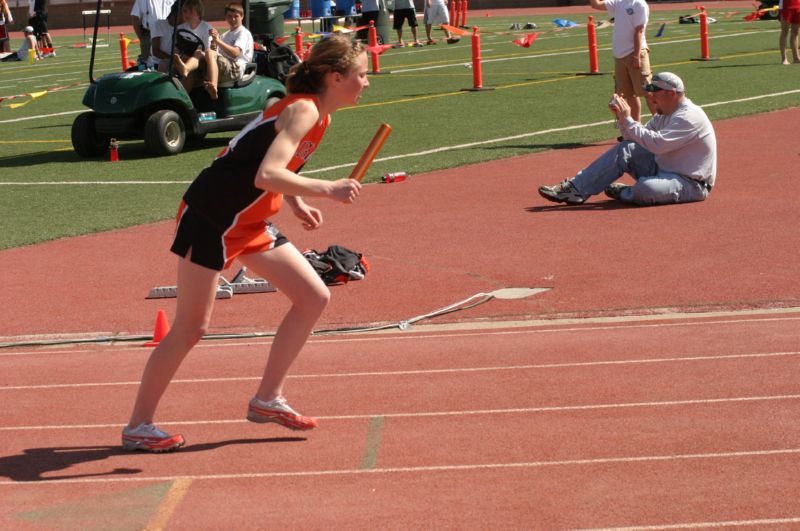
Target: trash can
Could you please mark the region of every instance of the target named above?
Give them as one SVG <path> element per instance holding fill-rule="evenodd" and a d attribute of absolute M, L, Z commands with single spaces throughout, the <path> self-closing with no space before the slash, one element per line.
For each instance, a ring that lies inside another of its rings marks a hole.
<path fill-rule="evenodd" d="M 336 15 L 340 17 L 354 17 L 356 14 L 356 0 L 336 0 Z"/>
<path fill-rule="evenodd" d="M 250 2 L 249 15 L 249 29 L 253 35 L 271 35 L 275 38 L 284 36 L 284 12 L 287 6 L 292 5 L 292 0 L 254 0 Z"/>
<path fill-rule="evenodd" d="M 311 0 L 310 4 L 311 8 L 311 13 L 313 18 L 317 18 L 328 17 L 332 16 L 331 7 L 331 0 Z"/>
<path fill-rule="evenodd" d="M 320 31 L 324 33 L 332 32 L 334 24 L 337 24 L 337 19 L 334 13 L 335 7 L 335 3 L 330 0 L 311 0 L 310 4 L 311 8 L 311 16 L 315 19 L 319 18 L 320 27 Z"/>
<path fill-rule="evenodd" d="M 289 8 L 283 13 L 284 19 L 300 19 L 300 0 L 292 0 Z"/>

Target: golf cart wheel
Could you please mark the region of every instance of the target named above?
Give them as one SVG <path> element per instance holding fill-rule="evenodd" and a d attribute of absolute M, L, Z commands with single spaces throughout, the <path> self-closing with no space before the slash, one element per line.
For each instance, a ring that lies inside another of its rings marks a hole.
<path fill-rule="evenodd" d="M 109 147 L 110 137 L 97 133 L 95 129 L 95 112 L 84 112 L 77 117 L 74 121 L 71 130 L 71 139 L 74 150 L 80 157 L 96 157 L 105 154 Z"/>
<path fill-rule="evenodd" d="M 146 148 L 152 153 L 159 155 L 174 155 L 180 153 L 184 146 L 186 139 L 186 133 L 184 123 L 180 117 L 176 112 L 169 110 L 161 110 L 154 113 L 147 119 L 144 129 L 144 137 Z"/>

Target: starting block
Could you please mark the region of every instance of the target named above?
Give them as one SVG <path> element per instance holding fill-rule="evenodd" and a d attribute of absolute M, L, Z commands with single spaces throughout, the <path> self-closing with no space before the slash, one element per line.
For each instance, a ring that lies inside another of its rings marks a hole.
<path fill-rule="evenodd" d="M 219 280 L 220 284 L 217 288 L 216 299 L 228 299 L 232 298 L 234 294 L 241 294 L 274 292 L 278 290 L 265 279 L 252 279 L 245 276 L 246 268 L 243 267 L 233 278 L 230 282 L 222 275 Z M 170 298 L 175 298 L 177 295 L 177 286 L 160 286 L 152 288 L 148 294 L 147 299 Z"/>

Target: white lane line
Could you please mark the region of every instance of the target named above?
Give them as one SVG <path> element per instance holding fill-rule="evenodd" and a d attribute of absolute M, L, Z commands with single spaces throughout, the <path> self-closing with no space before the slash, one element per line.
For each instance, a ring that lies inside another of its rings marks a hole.
<path fill-rule="evenodd" d="M 785 518 L 779 518 L 748 520 L 718 521 L 708 522 L 678 523 L 655 525 L 645 525 L 630 527 L 593 528 L 574 530 L 577 531 L 644 531 L 674 529 L 712 529 L 730 527 L 757 526 L 772 526 L 793 523 L 800 523 L 800 517 L 787 517 Z"/>
<path fill-rule="evenodd" d="M 800 393 L 789 395 L 757 396 L 680 400 L 621 403 L 594 404 L 567 406 L 554 406 L 476 410 L 385 413 L 375 413 L 321 416 L 315 417 L 321 420 L 331 421 L 336 420 L 353 420 L 368 419 L 378 416 L 389 418 L 419 418 L 486 415 L 494 416 L 504 414 L 529 414 L 574 411 L 590 411 L 615 409 L 666 407 L 777 401 L 790 401 L 800 399 Z M 89 429 L 122 429 L 123 424 L 108 424 L 34 425 L 24 426 L 1 426 L 0 432 L 39 431 Z M 158 425 L 171 426 L 197 426 L 243 424 L 249 421 L 242 418 L 232 419 L 173 421 L 160 421 Z"/>
<path fill-rule="evenodd" d="M 6 120 L 0 120 L 0 124 L 13 123 L 24 121 L 40 119 L 75 114 L 79 113 L 89 110 L 87 109 L 78 109 L 80 110 L 67 111 L 63 112 L 44 115 L 38 115 L 18 118 Z"/>
<path fill-rule="evenodd" d="M 437 153 L 468 148 L 543 135 L 553 133 L 582 129 L 589 127 L 604 126 L 611 124 L 614 120 L 603 120 L 603 121 L 531 132 L 499 138 L 437 148 L 425 151 L 378 158 L 374 162 L 378 162 L 424 156 Z M 792 90 L 725 101 L 702 104 L 701 107 L 709 107 L 754 101 L 760 99 L 785 96 L 791 94 L 800 93 L 800 89 Z M 26 117 L 8 120 L 0 120 L 0 124 L 80 113 L 86 109 L 84 109 L 59 113 Z M 312 174 L 354 166 L 356 162 L 351 162 L 317 169 L 304 171 L 303 174 Z M 0 184 L 15 185 L 40 185 L 44 183 L 28 182 L 5 182 Z M 87 182 L 75 182 L 75 184 L 98 184 Z M 156 181 L 149 181 L 141 184 L 157 184 Z M 116 184 L 116 182 L 108 182 L 104 184 Z M 66 184 L 64 183 L 51 183 L 55 184 Z"/>
<path fill-rule="evenodd" d="M 590 331 L 623 331 L 628 329 L 651 328 L 664 328 L 789 321 L 798 321 L 800 317 L 764 317 L 748 319 L 733 319 L 709 321 L 697 321 L 637 324 L 628 324 L 642 321 L 659 320 L 686 319 L 686 315 L 698 315 L 698 319 L 709 318 L 710 314 L 675 314 L 671 315 L 651 315 L 552 320 L 478 323 L 455 323 L 451 325 L 414 325 L 410 331 L 387 330 L 378 335 L 371 333 L 357 335 L 351 334 L 331 335 L 324 339 L 322 335 L 312 336 L 308 342 L 314 344 L 334 344 L 350 342 L 413 341 L 427 339 L 458 338 L 479 335 L 483 336 L 541 334 Z M 110 352 L 138 353 L 143 352 L 132 344 L 120 347 L 101 345 L 105 348 L 92 349 L 52 351 L 45 349 L 14 352 L 0 352 L 0 358 L 11 357 L 56 354 L 94 353 L 106 355 Z M 240 342 L 228 340 L 197 344 L 194 349 L 227 348 L 234 346 L 256 346 L 271 344 L 271 337 L 259 338 L 253 337 Z M 578 325 L 583 322 L 592 324 L 599 323 L 619 323 L 603 326 L 578 326 L 551 328 L 569 324 Z M 742 315 L 767 314 L 777 312 L 771 309 L 760 311 L 745 311 Z M 113 343 L 115 338 L 106 334 L 98 334 L 109 343 Z M 734 316 L 739 312 L 712 312 L 719 315 Z M 780 313 L 795 313 L 799 308 L 782 309 Z M 13 337 L 0 337 L 1 342 L 15 341 Z M 518 328 L 515 330 L 490 331 L 495 328 Z M 468 326 L 468 332 L 451 332 L 451 330 L 462 330 Z M 25 341 L 33 340 L 30 336 L 24 336 Z M 548 327 L 534 329 L 529 327 Z"/>
<path fill-rule="evenodd" d="M 570 362 L 560 363 L 473 367 L 387 371 L 374 371 L 339 373 L 300 374 L 287 376 L 291 379 L 354 378 L 375 377 L 388 377 L 422 375 L 475 373 L 480 372 L 511 371 L 570 368 L 578 368 L 666 363 L 677 363 L 707 361 L 720 361 L 795 356 L 800 355 L 800 351 L 701 356 L 622 360 L 609 360 L 582 362 Z M 11 386 L 0 386 L 0 391 L 61 389 L 72 388 L 109 387 L 138 385 L 140 381 L 98 382 L 90 382 L 63 384 L 46 384 Z M 226 377 L 183 379 L 172 380 L 172 384 L 187 384 L 255 381 L 260 380 L 262 376 L 239 376 L 237 377 Z"/>
<path fill-rule="evenodd" d="M 800 448 L 782 449 L 664 455 L 608 457 L 603 458 L 499 463 L 481 463 L 473 464 L 399 467 L 363 469 L 344 469 L 274 472 L 259 472 L 227 474 L 177 475 L 67 479 L 54 478 L 34 481 L 0 481 L 1 486 L 50 485 L 93 483 L 163 482 L 181 480 L 230 480 L 276 478 L 289 478 L 386 474 L 473 471 L 512 469 L 525 469 L 570 466 L 589 466 L 613 464 L 646 463 L 689 460 L 734 459 L 793 455 L 800 454 Z"/>

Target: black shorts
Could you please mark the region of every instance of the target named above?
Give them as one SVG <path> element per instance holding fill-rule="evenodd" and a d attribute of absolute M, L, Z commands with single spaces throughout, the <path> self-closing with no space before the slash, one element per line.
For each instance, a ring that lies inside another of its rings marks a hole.
<path fill-rule="evenodd" d="M 362 12 L 361 18 L 359 20 L 359 26 L 367 26 L 367 28 L 358 31 L 357 38 L 362 39 L 368 39 L 368 31 L 369 22 L 372 21 L 375 23 L 376 30 L 378 17 L 380 13 L 379 11 L 369 11 L 367 12 Z"/>
<path fill-rule="evenodd" d="M 226 238 L 225 231 L 219 229 L 217 225 L 204 217 L 196 213 L 190 207 L 185 207 L 177 222 L 174 240 L 170 250 L 177 255 L 185 258 L 191 250 L 191 262 L 216 271 L 221 271 L 230 265 L 233 260 L 239 255 L 266 251 L 289 242 L 287 238 L 268 222 L 265 231 L 255 232 L 252 242 L 244 241 L 240 238 L 232 242 Z"/>
<path fill-rule="evenodd" d="M 402 28 L 404 21 L 408 21 L 409 27 L 417 27 L 418 23 L 417 22 L 416 13 L 414 9 L 400 9 L 394 11 L 394 16 L 393 29 L 397 30 Z"/>
<path fill-rule="evenodd" d="M 48 33 L 47 18 L 48 18 L 47 13 L 35 13 L 33 17 L 30 18 L 28 22 L 30 26 L 32 26 L 37 39 L 43 35 Z"/>

